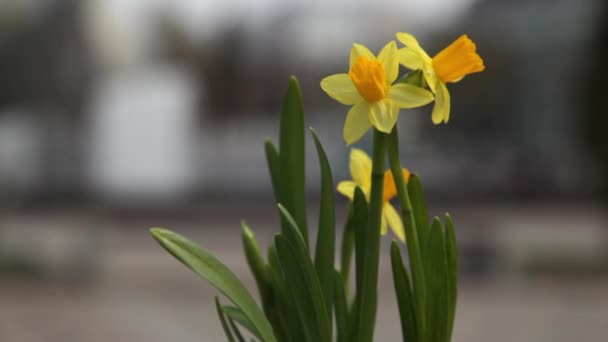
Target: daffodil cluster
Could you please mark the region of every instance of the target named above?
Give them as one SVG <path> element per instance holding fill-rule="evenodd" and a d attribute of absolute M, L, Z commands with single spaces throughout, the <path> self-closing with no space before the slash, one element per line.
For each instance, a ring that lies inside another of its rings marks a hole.
<path fill-rule="evenodd" d="M 396 122 L 401 108 L 411 108 L 423 106 L 435 100 L 435 104 L 431 116 L 433 123 L 438 124 L 442 122 L 447 123 L 450 116 L 450 95 L 446 85 L 447 83 L 460 81 L 464 76 L 484 70 L 484 63 L 476 51 L 476 45 L 464 34 L 432 58 L 422 48 L 414 36 L 407 33 L 397 33 L 396 38 L 405 46 L 399 49 L 393 40 L 385 45 L 377 56 L 362 44 L 353 44 L 350 54 L 349 72 L 328 76 L 321 81 L 321 88 L 331 97 L 343 104 L 352 106 L 347 115 L 343 132 L 346 143 L 350 145 L 359 140 L 372 126 L 383 133 L 390 133 Z M 411 70 L 422 70 L 429 90 L 405 83 L 397 83 L 400 64 Z"/>

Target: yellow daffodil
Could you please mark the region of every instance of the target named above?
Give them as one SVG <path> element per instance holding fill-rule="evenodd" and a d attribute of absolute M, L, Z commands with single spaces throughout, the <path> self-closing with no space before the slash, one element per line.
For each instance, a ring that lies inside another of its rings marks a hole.
<path fill-rule="evenodd" d="M 350 170 L 352 181 L 341 181 L 338 185 L 337 190 L 352 201 L 354 198 L 355 187 L 359 186 L 369 202 L 371 187 L 372 162 L 368 155 L 363 151 L 359 149 L 352 149 L 350 155 Z M 385 235 L 389 227 L 401 241 L 405 241 L 405 234 L 401 218 L 392 204 L 389 202 L 397 193 L 396 187 L 392 172 L 391 173 L 390 169 L 385 172 L 384 177 L 383 202 L 382 208 L 381 235 Z M 408 170 L 404 168 L 403 173 L 404 179 L 408 182 L 410 174 Z"/>
<path fill-rule="evenodd" d="M 450 45 L 441 51 L 432 58 L 421 48 L 415 37 L 407 33 L 397 33 L 397 39 L 403 43 L 406 47 L 399 50 L 399 62 L 410 69 L 414 70 L 421 69 L 430 88 L 435 94 L 435 104 L 432 114 L 432 119 L 433 123 L 438 124 L 442 122 L 447 123 L 450 115 L 450 95 L 446 86 L 447 82 L 459 82 L 465 75 L 483 71 L 485 68 L 482 58 L 476 53 L 476 44 L 466 35 L 462 35 Z"/>
<path fill-rule="evenodd" d="M 347 115 L 344 127 L 344 139 L 349 144 L 356 142 L 373 126 L 384 133 L 390 133 L 396 122 L 400 108 L 411 108 L 425 105 L 433 100 L 433 94 L 423 89 L 409 84 L 393 84 L 398 75 L 399 66 L 397 45 L 392 40 L 382 49 L 377 57 L 367 48 L 360 44 L 353 44 L 350 54 L 350 65 L 348 73 L 337 74 L 324 78 L 321 82 L 321 88 L 331 97 L 345 105 L 353 105 Z"/>

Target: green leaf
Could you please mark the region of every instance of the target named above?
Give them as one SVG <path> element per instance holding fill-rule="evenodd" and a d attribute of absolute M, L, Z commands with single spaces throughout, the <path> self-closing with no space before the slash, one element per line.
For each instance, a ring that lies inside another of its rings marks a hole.
<path fill-rule="evenodd" d="M 280 187 L 279 177 L 280 165 L 280 160 L 279 153 L 276 148 L 270 140 L 265 140 L 265 150 L 267 161 L 268 167 L 275 196 L 276 202 L 282 202 Z"/>
<path fill-rule="evenodd" d="M 355 237 L 354 226 L 352 203 L 350 203 L 348 207 L 348 212 L 346 221 L 343 232 L 341 252 L 341 266 L 340 271 L 343 282 L 344 292 L 348 299 L 349 291 L 349 280 L 352 261 L 352 257 L 354 246 L 354 241 Z"/>
<path fill-rule="evenodd" d="M 279 139 L 280 179 L 279 177 L 281 197 L 279 202 L 282 203 L 294 219 L 307 247 L 309 246 L 306 213 L 305 161 L 305 144 L 304 117 L 301 94 L 298 82 L 295 77 L 291 77 L 289 83 L 287 93 L 284 98 L 283 107 L 281 114 L 280 135 Z"/>
<path fill-rule="evenodd" d="M 445 236 L 448 272 L 447 271 L 448 281 L 448 286 L 449 290 L 448 295 L 449 308 L 448 323 L 448 340 L 450 340 L 453 332 L 453 327 L 455 316 L 457 302 L 458 288 L 458 255 L 457 246 L 453 222 L 449 214 L 445 214 Z"/>
<path fill-rule="evenodd" d="M 293 301 L 298 311 L 300 319 L 304 328 L 307 341 L 330 341 L 331 337 L 329 325 L 329 318 L 326 312 L 322 292 L 314 271 L 314 268 L 310 260 L 303 259 L 298 247 L 295 246 L 284 236 L 280 234 L 275 237 L 275 245 L 281 266 Z"/>
<path fill-rule="evenodd" d="M 245 253 L 246 259 L 254 277 L 263 302 L 265 302 L 271 290 L 269 287 L 269 276 L 267 272 L 267 267 L 261 255 L 260 250 L 253 232 L 247 224 L 243 221 L 241 222 L 242 230 L 242 241 Z"/>
<path fill-rule="evenodd" d="M 230 342 L 234 342 L 234 338 L 228 326 L 224 313 L 221 308 L 221 306 L 218 298 L 216 295 L 215 300 L 216 311 L 220 320 L 223 329 L 227 339 Z"/>
<path fill-rule="evenodd" d="M 341 274 L 337 270 L 334 273 L 334 280 L 335 278 L 334 287 L 335 294 L 334 296 L 336 325 L 337 337 L 337 342 L 346 342 L 348 338 L 348 307 L 346 294 L 345 289 L 342 285 L 343 281 Z"/>
<path fill-rule="evenodd" d="M 326 302 L 327 313 L 331 318 L 332 312 L 332 306 L 334 291 L 333 289 L 335 280 L 334 272 L 335 252 L 335 207 L 334 189 L 331 171 L 327 157 L 319 140 L 314 130 L 311 128 L 311 133 L 317 150 L 321 171 L 321 195 L 319 211 L 319 222 L 315 256 L 315 266 L 324 295 Z M 332 320 L 329 320 L 331 332 Z"/>
<path fill-rule="evenodd" d="M 232 319 L 229 316 L 228 318 L 228 322 L 238 341 L 239 342 L 246 342 L 246 341 L 241 333 L 239 329 Z"/>
<path fill-rule="evenodd" d="M 415 174 L 411 174 L 407 187 L 412 206 L 414 218 L 418 235 L 419 245 L 423 247 L 427 245 L 429 230 L 429 219 L 426 201 L 422 184 L 420 178 Z M 422 254 L 425 255 L 425 251 L 421 250 Z"/>
<path fill-rule="evenodd" d="M 273 303 L 272 307 L 276 310 L 276 315 L 278 324 L 275 328 L 275 332 L 280 331 L 276 334 L 282 337 L 279 341 L 292 341 L 296 342 L 305 341 L 304 331 L 298 316 L 298 312 L 290 298 L 285 282 L 275 247 L 271 245 L 268 249 L 268 256 L 270 276 L 271 286 L 273 290 Z"/>
<path fill-rule="evenodd" d="M 277 206 L 282 220 L 286 221 L 286 229 L 282 233 L 289 241 L 297 246 L 304 246 L 304 255 L 306 255 L 308 260 L 310 259 L 309 252 L 306 245 L 305 238 L 302 236 L 301 231 L 298 227 L 293 217 L 287 209 L 282 203 L 278 203 Z"/>
<path fill-rule="evenodd" d="M 242 240 L 247 261 L 256 282 L 261 299 L 264 312 L 267 318 L 270 322 L 272 326 L 276 336 L 280 339 L 285 336 L 280 320 L 278 310 L 274 302 L 270 266 L 265 263 L 256 240 L 253 232 L 246 223 L 242 220 Z"/>
<path fill-rule="evenodd" d="M 403 340 L 405 342 L 414 342 L 418 340 L 415 309 L 415 305 L 409 278 L 408 273 L 404 265 L 398 243 L 394 240 L 391 245 L 391 261 L 395 291 L 397 296 L 398 309 L 399 309 Z"/>
<path fill-rule="evenodd" d="M 252 334 L 258 338 L 262 338 L 255 327 L 243 312 L 239 308 L 232 306 L 222 306 L 222 310 L 229 318 L 238 323 L 246 329 Z"/>
<path fill-rule="evenodd" d="M 303 240 L 298 233 L 299 231 L 293 218 L 287 210 L 280 204 L 278 204 L 282 216 L 288 224 L 288 228 L 284 236 L 281 234 L 275 237 L 275 245 L 281 267 L 293 298 L 309 333 L 312 333 L 316 341 L 330 341 L 332 336 L 330 322 L 329 324 L 330 317 L 326 309 L 325 299 L 317 273 L 308 253 Z"/>
<path fill-rule="evenodd" d="M 366 198 L 362 190 L 358 187 L 356 187 L 353 202 L 353 221 L 355 236 L 355 260 L 356 272 L 355 276 L 356 280 L 356 288 L 357 292 L 361 291 L 363 279 L 364 279 L 363 267 L 365 259 L 366 249 L 366 244 L 368 229 L 368 208 Z"/>
<path fill-rule="evenodd" d="M 204 278 L 220 291 L 238 307 L 242 310 L 259 332 L 263 340 L 267 342 L 272 342 L 276 341 L 270 324 L 250 294 L 238 278 L 226 266 L 213 256 L 196 245 L 184 237 L 168 230 L 160 228 L 152 228 L 150 232 L 160 245 L 195 273 Z"/>
<path fill-rule="evenodd" d="M 431 342 L 443 342 L 447 341 L 448 335 L 448 306 L 448 285 L 446 245 L 444 241 L 444 235 L 442 230 L 441 223 L 438 218 L 435 218 L 431 226 L 429 241 L 429 266 L 427 270 L 428 293 L 429 335 Z"/>

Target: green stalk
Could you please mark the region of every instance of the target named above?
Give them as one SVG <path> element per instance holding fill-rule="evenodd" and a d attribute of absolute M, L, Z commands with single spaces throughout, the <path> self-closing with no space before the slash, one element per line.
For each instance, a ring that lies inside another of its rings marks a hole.
<path fill-rule="evenodd" d="M 388 153 L 391 170 L 393 174 L 397 190 L 403 218 L 409 257 L 412 274 L 412 279 L 414 294 L 416 312 L 418 337 L 420 341 L 425 341 L 427 336 L 426 325 L 426 299 L 425 276 L 421 255 L 422 255 L 414 217 L 412 205 L 410 201 L 407 187 L 403 176 L 402 169 L 399 157 L 399 144 L 397 128 L 395 125 L 390 135 L 388 146 Z"/>
<path fill-rule="evenodd" d="M 365 246 L 365 257 L 363 260 L 361 289 L 357 289 L 358 302 L 358 333 L 354 336 L 359 341 L 364 342 L 373 340 L 377 308 L 377 292 L 379 263 L 380 241 L 380 235 L 383 193 L 384 173 L 387 141 L 388 135 L 379 131 L 374 128 L 373 158 L 372 156 L 372 173 L 368 228 L 366 233 Z"/>

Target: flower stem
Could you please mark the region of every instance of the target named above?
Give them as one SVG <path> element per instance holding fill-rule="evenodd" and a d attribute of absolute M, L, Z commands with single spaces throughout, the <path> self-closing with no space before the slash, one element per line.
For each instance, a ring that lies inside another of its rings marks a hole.
<path fill-rule="evenodd" d="M 412 205 L 409 196 L 407 187 L 403 176 L 402 169 L 399 157 L 399 144 L 397 127 L 395 126 L 390 134 L 388 146 L 388 154 L 392 173 L 395 181 L 403 219 L 406 236 L 408 254 L 411 268 L 413 289 L 415 301 L 416 319 L 419 340 L 425 341 L 426 328 L 426 299 L 425 277 L 421 255 L 420 245 L 415 222 Z"/>
<path fill-rule="evenodd" d="M 377 130 L 374 130 L 374 137 L 372 163 L 372 173 L 368 228 L 366 234 L 364 254 L 362 272 L 363 278 L 361 289 L 357 289 L 358 295 L 358 314 L 359 332 L 355 337 L 358 341 L 367 342 L 371 342 L 373 338 L 377 308 L 377 294 L 379 261 L 381 220 L 383 195 L 384 173 L 388 135 Z"/>

